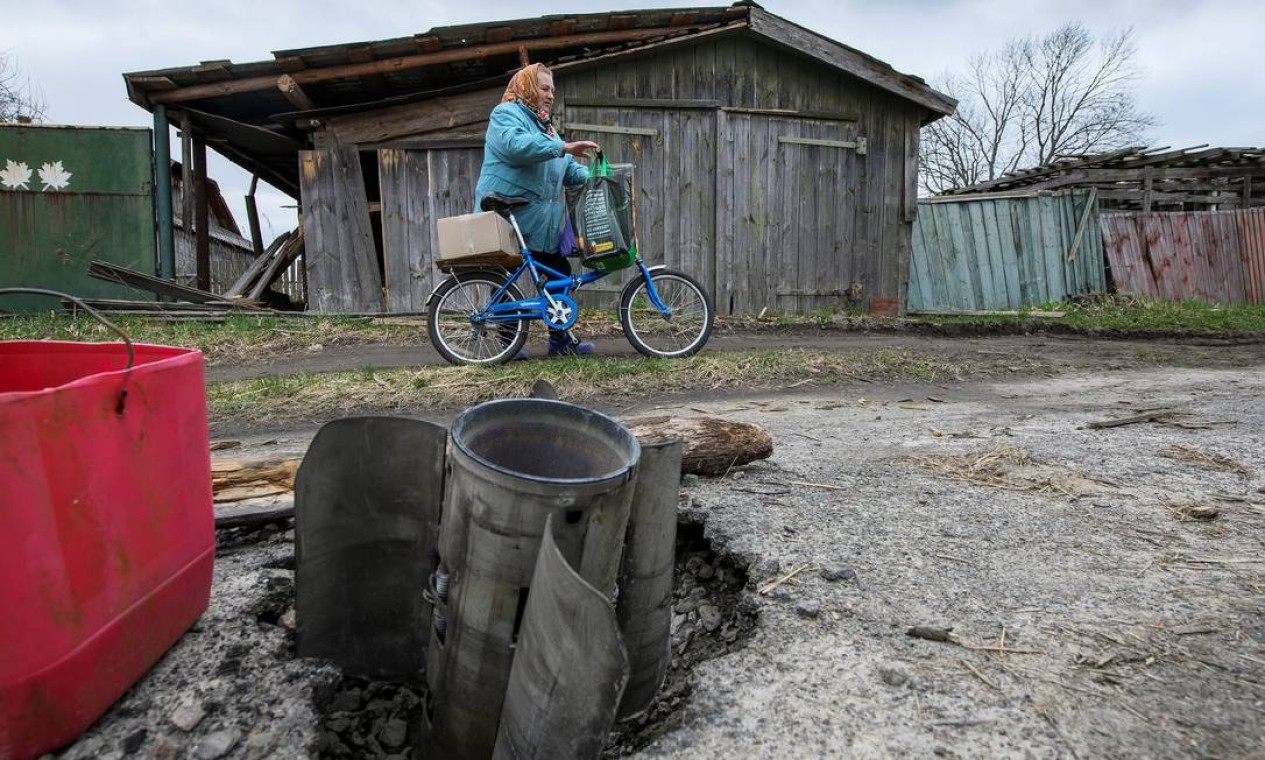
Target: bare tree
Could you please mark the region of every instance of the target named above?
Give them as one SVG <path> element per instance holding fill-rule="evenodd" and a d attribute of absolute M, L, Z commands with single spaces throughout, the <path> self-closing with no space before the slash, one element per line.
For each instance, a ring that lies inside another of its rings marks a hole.
<path fill-rule="evenodd" d="M 964 75 L 945 74 L 936 85 L 960 100 L 955 115 L 939 120 L 924 128 L 921 145 L 922 188 L 932 193 L 990 180 L 1020 168 L 1045 164 L 1061 156 L 1103 152 L 1143 142 L 1144 131 L 1158 123 L 1152 115 L 1137 110 L 1132 89 L 1137 77 L 1130 29 L 1096 41 L 1084 26 L 1073 21 L 1040 39 L 1026 38 L 1012 41 L 998 51 L 973 56 Z"/>
<path fill-rule="evenodd" d="M 37 122 L 43 120 L 46 108 L 41 90 L 28 79 L 24 77 L 9 53 L 0 51 L 0 122 Z"/>

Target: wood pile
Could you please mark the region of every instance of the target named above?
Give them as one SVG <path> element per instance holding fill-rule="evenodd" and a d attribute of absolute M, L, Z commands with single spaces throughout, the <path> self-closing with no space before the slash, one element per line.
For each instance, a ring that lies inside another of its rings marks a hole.
<path fill-rule="evenodd" d="M 148 292 L 166 300 L 134 301 L 112 299 L 83 299 L 86 304 L 108 315 L 121 316 L 145 316 L 150 319 L 221 321 L 230 313 L 243 310 L 261 314 L 283 313 L 265 306 L 267 290 L 276 280 L 304 251 L 304 236 L 301 228 L 281 235 L 259 256 L 246 269 L 234 284 L 222 294 L 205 291 L 104 261 L 92 261 L 89 266 L 89 276 Z M 74 304 L 64 301 L 64 307 L 73 311 Z"/>
<path fill-rule="evenodd" d="M 1046 165 L 1010 173 L 993 180 L 947 191 L 938 197 L 988 196 L 1004 193 L 1031 193 L 1071 189 L 1095 189 L 1103 210 L 1140 211 L 1230 209 L 1265 207 L 1265 148 L 1213 148 L 1199 146 L 1180 150 L 1133 147 L 1099 155 L 1064 157 Z"/>

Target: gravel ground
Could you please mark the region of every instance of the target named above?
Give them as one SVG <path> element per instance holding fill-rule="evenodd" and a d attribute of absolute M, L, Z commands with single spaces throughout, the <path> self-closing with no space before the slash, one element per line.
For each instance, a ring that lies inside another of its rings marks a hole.
<path fill-rule="evenodd" d="M 682 518 L 700 527 L 717 556 L 694 567 L 746 569 L 743 597 L 718 607 L 704 598 L 676 627 L 695 636 L 700 625 L 733 634 L 731 611 L 755 623 L 692 667 L 673 691 L 663 726 L 619 745 L 643 757 L 1017 756 L 1044 757 L 1242 757 L 1265 751 L 1265 375 L 1265 347 L 1250 345 L 1205 349 L 1207 367 L 1173 367 L 1148 360 L 1068 366 L 1052 377 L 1019 377 L 1002 382 L 907 385 L 856 384 L 685 400 L 613 410 L 622 413 L 706 413 L 765 426 L 775 436 L 775 455 L 714 480 L 688 478 L 683 489 Z M 283 526 L 247 534 L 221 532 L 211 609 L 158 665 L 61 757 L 303 757 L 328 744 L 323 723 L 346 689 L 330 666 L 292 659 L 293 534 Z M 314 428 L 251 435 L 235 456 L 301 453 Z M 1186 427 L 1149 423 L 1090 430 L 1083 425 L 1161 406 L 1189 413 L 1167 418 Z M 939 642 L 906 634 L 914 625 L 949 633 Z M 382 749 L 407 757 L 407 742 Z"/>

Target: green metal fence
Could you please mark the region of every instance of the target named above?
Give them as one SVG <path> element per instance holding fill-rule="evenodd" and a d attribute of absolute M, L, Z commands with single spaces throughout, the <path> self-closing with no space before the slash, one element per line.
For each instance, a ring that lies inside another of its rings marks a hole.
<path fill-rule="evenodd" d="M 912 252 L 907 301 L 908 311 L 971 311 L 1016 309 L 1064 300 L 1073 295 L 1106 291 L 1106 280 L 1102 242 L 1096 198 L 1092 190 L 1058 194 L 1046 193 L 1024 196 L 929 199 L 920 200 L 912 238 Z"/>
<path fill-rule="evenodd" d="M 87 276 L 91 260 L 102 260 L 146 272 L 154 272 L 155 254 L 151 136 L 150 129 L 2 124 L 0 128 L 0 285 L 52 288 L 83 297 L 137 299 L 136 291 Z M 10 297 L 0 301 L 0 309 L 23 311 L 49 309 L 48 302 Z"/>

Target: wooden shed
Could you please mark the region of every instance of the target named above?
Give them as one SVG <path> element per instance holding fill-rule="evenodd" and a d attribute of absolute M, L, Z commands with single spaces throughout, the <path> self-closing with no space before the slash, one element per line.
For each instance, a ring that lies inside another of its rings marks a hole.
<path fill-rule="evenodd" d="M 803 312 L 832 307 L 893 313 L 901 308 L 908 276 L 920 126 L 952 112 L 955 101 L 880 61 L 747 3 L 732 6 L 572 15 L 442 28 L 399 39 L 276 52 L 272 61 L 243 64 L 224 62 L 124 75 L 132 101 L 185 125 L 185 131 L 301 201 L 307 244 L 309 309 L 331 312 L 420 312 L 434 284 L 435 219 L 471 211 L 488 115 L 510 74 L 525 62 L 544 62 L 554 70 L 558 91 L 554 118 L 568 139 L 594 139 L 614 161 L 636 164 L 638 240 L 647 259 L 693 273 L 713 292 L 720 313 Z"/>

